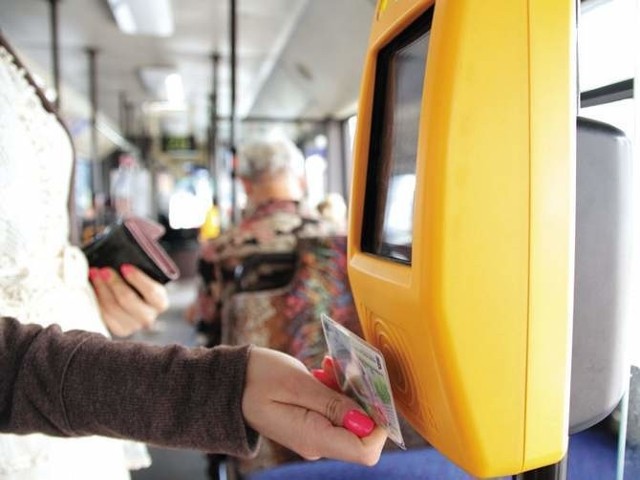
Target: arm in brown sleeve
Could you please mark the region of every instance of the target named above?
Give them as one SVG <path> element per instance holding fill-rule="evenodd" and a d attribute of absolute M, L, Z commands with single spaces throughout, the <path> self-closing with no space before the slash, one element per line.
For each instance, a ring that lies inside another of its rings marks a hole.
<path fill-rule="evenodd" d="M 16 433 L 40 432 L 58 436 L 98 435 L 137 440 L 157 445 L 250 456 L 257 447 L 258 435 L 244 423 L 241 404 L 249 347 L 189 348 L 178 346 L 157 347 L 133 342 L 115 342 L 96 334 L 78 331 L 63 333 L 55 326 L 44 329 L 35 325 L 23 325 L 12 319 L 0 318 L 0 431 Z"/>

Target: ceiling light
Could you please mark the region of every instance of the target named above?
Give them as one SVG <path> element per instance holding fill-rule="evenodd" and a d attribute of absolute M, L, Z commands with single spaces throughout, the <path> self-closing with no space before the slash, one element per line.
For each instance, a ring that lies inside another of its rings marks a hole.
<path fill-rule="evenodd" d="M 181 77 L 173 67 L 144 67 L 139 70 L 141 80 L 146 90 L 150 93 L 157 99 L 165 100 L 171 103 L 183 103 L 185 98 L 183 83 Z"/>
<path fill-rule="evenodd" d="M 169 36 L 173 34 L 174 28 L 174 20 L 170 0 L 108 0 L 112 13 L 120 30 L 128 34 L 160 36 Z"/>
<path fill-rule="evenodd" d="M 136 25 L 130 6 L 122 0 L 109 0 L 109 4 L 117 24 L 121 31 L 128 34 L 135 34 L 137 30 Z"/>

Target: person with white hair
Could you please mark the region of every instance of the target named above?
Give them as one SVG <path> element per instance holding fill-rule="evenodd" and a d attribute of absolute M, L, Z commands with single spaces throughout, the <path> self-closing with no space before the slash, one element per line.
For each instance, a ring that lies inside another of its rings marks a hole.
<path fill-rule="evenodd" d="M 288 253 L 294 251 L 299 236 L 319 236 L 333 234 L 333 227 L 329 222 L 325 222 L 307 208 L 304 202 L 305 193 L 304 156 L 294 143 L 287 139 L 261 140 L 248 143 L 239 150 L 238 174 L 247 196 L 248 202 L 244 217 L 239 224 L 203 245 L 199 267 L 202 283 L 197 300 L 187 312 L 187 320 L 197 325 L 198 330 L 207 336 L 206 344 L 212 346 L 220 342 L 220 317 L 223 299 L 232 293 L 233 285 L 223 279 L 233 278 L 234 268 L 250 255 L 261 253 Z"/>

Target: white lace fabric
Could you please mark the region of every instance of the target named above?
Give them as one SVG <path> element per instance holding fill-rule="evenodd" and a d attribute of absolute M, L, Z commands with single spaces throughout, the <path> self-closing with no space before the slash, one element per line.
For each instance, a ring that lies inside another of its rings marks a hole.
<path fill-rule="evenodd" d="M 15 65 L 9 52 L 0 47 L 0 306 L 2 315 L 19 316 L 20 320 L 53 323 L 34 317 L 31 311 L 34 300 L 45 295 L 47 290 L 59 288 L 63 283 L 78 289 L 86 283 L 87 265 L 81 253 L 68 244 L 68 217 L 66 206 L 73 155 L 69 137 L 55 116 L 44 109 L 34 89 L 25 78 L 25 73 Z M 55 322 L 65 326 L 65 318 L 56 318 Z"/>
<path fill-rule="evenodd" d="M 37 94 L 25 77 L 25 72 L 16 66 L 10 53 L 0 45 L 0 315 L 14 317 L 25 323 L 58 324 L 63 330 L 80 329 L 107 334 L 93 291 L 87 280 L 88 270 L 86 259 L 80 250 L 68 243 L 69 228 L 67 202 L 73 158 L 71 140 L 58 119 L 44 108 Z M 125 465 L 123 442 L 99 437 L 64 439 L 35 435 L 22 436 L 0 435 L 0 478 L 39 480 L 81 478 L 124 480 L 129 478 Z"/>

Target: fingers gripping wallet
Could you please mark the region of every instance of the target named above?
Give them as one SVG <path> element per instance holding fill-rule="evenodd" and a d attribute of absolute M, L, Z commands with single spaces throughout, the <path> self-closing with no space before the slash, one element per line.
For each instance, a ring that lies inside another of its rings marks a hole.
<path fill-rule="evenodd" d="M 91 267 L 109 267 L 119 270 L 122 264 L 133 264 L 155 280 L 163 284 L 178 278 L 180 274 L 179 269 L 159 243 L 158 239 L 164 234 L 164 227 L 156 222 L 137 217 L 129 217 L 110 226 L 90 243 L 82 248 Z"/>

